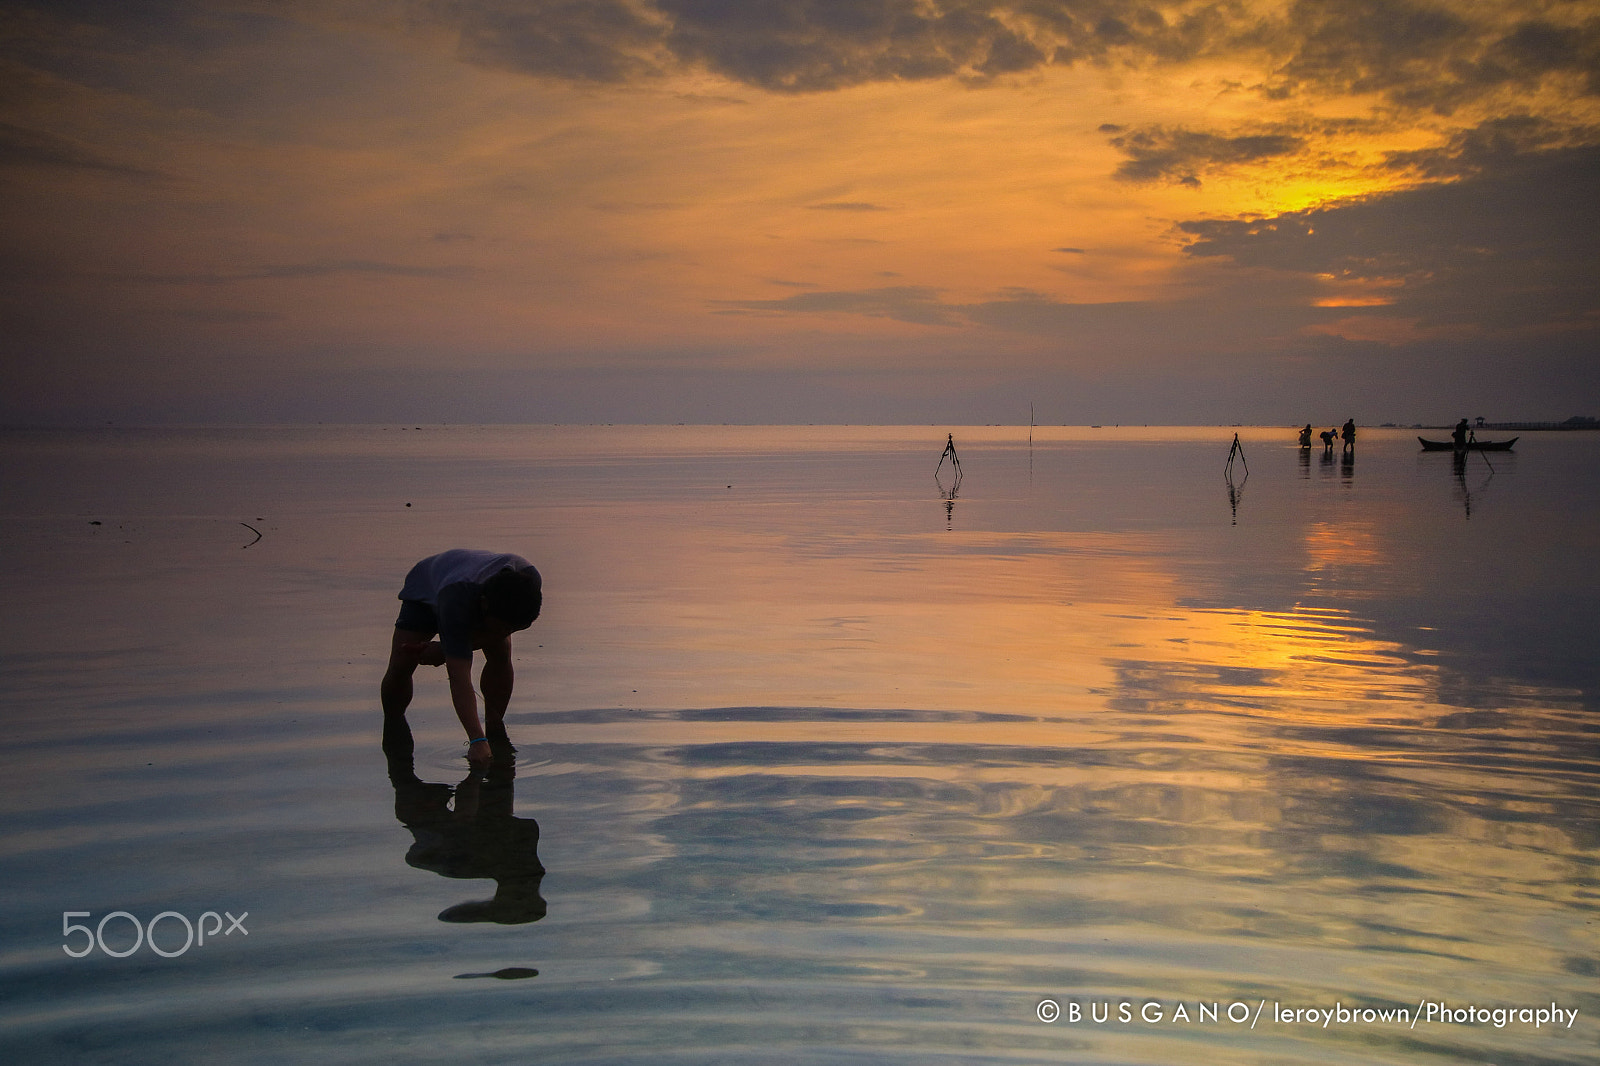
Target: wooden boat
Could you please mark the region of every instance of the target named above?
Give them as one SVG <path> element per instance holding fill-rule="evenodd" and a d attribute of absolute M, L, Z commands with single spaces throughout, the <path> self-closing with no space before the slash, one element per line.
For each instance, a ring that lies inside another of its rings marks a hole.
<path fill-rule="evenodd" d="M 1519 437 L 1515 437 L 1504 441 L 1487 441 L 1483 440 L 1469 441 L 1460 450 L 1501 451 L 1508 451 L 1512 449 Z M 1453 441 L 1439 441 L 1426 439 L 1419 436 L 1418 439 L 1424 451 L 1456 451 L 1457 447 Z"/>

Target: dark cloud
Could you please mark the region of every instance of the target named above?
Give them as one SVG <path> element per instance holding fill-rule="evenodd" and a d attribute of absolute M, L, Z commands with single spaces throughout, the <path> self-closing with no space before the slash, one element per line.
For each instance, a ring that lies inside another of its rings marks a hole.
<path fill-rule="evenodd" d="M 922 325 L 983 327 L 1044 336 L 1083 336 L 1087 332 L 1100 336 L 1136 331 L 1147 334 L 1170 330 L 1178 319 L 1192 320 L 1193 309 L 1139 302 L 1069 303 L 1030 289 L 1006 288 L 991 299 L 969 303 L 945 303 L 938 289 L 907 286 L 847 291 L 809 292 L 775 300 L 727 301 L 722 304 L 741 313 L 858 315 L 885 318 Z"/>
<path fill-rule="evenodd" d="M 106 42 L 115 40 L 203 55 L 219 54 L 236 34 L 278 32 L 290 18 L 441 25 L 456 35 L 460 57 L 469 62 L 562 80 L 614 84 L 690 68 L 705 71 L 774 92 L 817 92 L 874 82 L 960 78 L 974 83 L 1054 65 L 1112 63 L 1136 66 L 1223 55 L 1269 57 L 1272 73 L 1255 88 L 1273 96 L 1372 92 L 1393 104 L 1447 110 L 1505 85 L 1533 86 L 1553 75 L 1571 76 L 1587 93 L 1600 93 L 1600 17 L 1559 16 L 1576 6 L 1512 0 L 1466 5 L 1420 0 L 1298 0 L 1283 14 L 1261 14 L 1230 0 L 416 0 L 394 5 L 355 0 L 298 0 L 282 3 L 157 0 L 136 4 L 81 0 L 10 0 L 5 5 L 38 23 L 91 25 L 109 34 L 102 38 L 53 33 L 52 58 L 44 63 L 37 42 L 17 50 L 32 29 L 13 30 L 10 50 L 30 66 L 49 66 L 87 84 L 113 79 L 122 62 Z M 65 43 L 99 39 L 96 55 Z"/>
<path fill-rule="evenodd" d="M 1175 0 L 585 0 L 431 0 L 425 10 L 459 31 L 463 58 L 544 76 L 609 83 L 689 67 L 776 92 L 816 92 L 872 82 L 960 78 L 978 82 L 1055 64 L 1180 62 L 1204 56 L 1257 54 L 1275 57 L 1271 75 L 1256 88 L 1273 97 L 1326 93 L 1378 94 L 1392 104 L 1447 111 L 1504 85 L 1533 86 L 1552 75 L 1571 75 L 1590 93 L 1600 93 L 1600 18 L 1556 21 L 1534 0 L 1508 0 L 1470 7 L 1417 0 L 1299 0 L 1283 15 L 1259 15 L 1236 3 Z"/>
<path fill-rule="evenodd" d="M 1450 179 L 1476 175 L 1488 169 L 1515 165 L 1518 157 L 1549 149 L 1600 143 L 1600 130 L 1593 127 L 1574 127 L 1523 114 L 1494 119 L 1473 128 L 1457 132 L 1445 145 L 1429 149 L 1388 153 L 1385 164 L 1389 169 L 1414 172 L 1428 179 Z"/>
<path fill-rule="evenodd" d="M 461 56 L 468 61 L 541 75 L 582 81 L 615 82 L 661 70 L 665 25 L 646 5 L 614 0 L 439 0 L 431 6 L 433 15 L 459 28 Z"/>
<path fill-rule="evenodd" d="M 218 286 L 242 282 L 328 278 L 336 276 L 363 275 L 394 278 L 455 279 L 475 276 L 476 269 L 465 266 L 422 266 L 367 260 L 329 260 L 301 263 L 269 265 L 228 272 L 186 273 L 122 272 L 83 269 L 59 260 L 47 263 L 21 263 L 12 255 L 0 255 L 0 282 L 98 284 L 102 283 L 168 286 Z"/>
<path fill-rule="evenodd" d="M 1551 74 L 1579 75 L 1588 94 L 1600 93 L 1600 17 L 1573 23 L 1556 23 L 1533 15 L 1516 20 L 1517 10 L 1536 7 L 1512 1 L 1477 7 L 1397 0 L 1298 0 L 1281 25 L 1262 29 L 1289 56 L 1277 70 L 1269 91 L 1278 96 L 1313 91 L 1381 95 L 1396 104 L 1446 113 L 1503 85 L 1534 86 Z"/>
<path fill-rule="evenodd" d="M 860 202 L 846 201 L 844 202 L 826 202 L 810 205 L 810 209 L 815 210 L 854 212 L 872 212 L 890 210 L 886 207 L 868 202 Z"/>
<path fill-rule="evenodd" d="M 777 91 L 816 91 L 873 81 L 929 79 L 959 75 L 986 77 L 1040 66 L 1050 58 L 1048 47 L 1034 41 L 1022 20 L 1001 20 L 995 5 L 976 3 L 925 4 L 912 0 L 866 0 L 850 3 L 803 0 L 658 0 L 658 8 L 672 22 L 667 41 L 675 57 L 738 80 Z"/>
<path fill-rule="evenodd" d="M 855 291 L 806 292 L 775 300 L 724 301 L 721 306 L 741 312 L 762 312 L 776 314 L 802 314 L 811 313 L 850 314 L 891 319 L 915 324 L 948 326 L 961 324 L 962 319 L 957 310 L 940 302 L 938 290 L 924 287 L 898 286 Z"/>
<path fill-rule="evenodd" d="M 685 204 L 667 201 L 613 201 L 596 202 L 589 205 L 592 210 L 615 214 L 647 214 L 679 210 L 683 208 Z"/>
<path fill-rule="evenodd" d="M 141 0 L 138 4 L 93 0 L 0 0 L 0 113 L 22 126 L 49 126 L 47 117 L 76 111 L 81 122 L 72 131 L 50 127 L 57 134 L 92 129 L 82 118 L 95 113 L 107 142 L 127 132 L 148 134 L 162 127 L 158 114 L 196 130 L 207 119 L 237 139 L 284 141 L 313 139 L 324 124 L 341 123 L 340 140 L 348 145 L 357 137 L 381 138 L 394 114 L 395 97 L 382 89 L 415 77 L 409 61 L 387 36 L 369 24 L 353 28 L 329 25 L 328 0 Z M 158 155 L 154 165 L 173 165 Z"/>
<path fill-rule="evenodd" d="M 1380 92 L 1396 95 L 1435 93 L 1435 78 L 1445 60 L 1476 43 L 1478 36 L 1467 19 L 1440 6 L 1400 0 L 1303 0 L 1293 5 L 1287 19 L 1288 36 L 1294 41 L 1292 58 L 1278 72 L 1289 83 L 1302 86 L 1319 85 L 1354 93 Z"/>
<path fill-rule="evenodd" d="M 1480 79 L 1493 84 L 1510 81 L 1533 83 L 1550 72 L 1574 72 L 1583 75 L 1588 94 L 1600 94 L 1600 16 L 1577 25 L 1563 26 L 1540 20 L 1524 21 L 1487 50 L 1477 72 Z"/>
<path fill-rule="evenodd" d="M 167 285 L 218 285 L 252 281 L 314 279 L 345 275 L 362 275 L 403 278 L 448 279 L 468 277 L 475 273 L 474 268 L 459 266 L 420 266 L 369 260 L 350 259 L 271 265 L 224 273 L 101 275 L 108 280 Z"/>
<path fill-rule="evenodd" d="M 164 316 L 191 322 L 209 325 L 245 325 L 285 320 L 287 316 L 280 312 L 225 309 L 188 309 L 166 310 L 156 309 L 144 313 L 156 317 Z"/>
<path fill-rule="evenodd" d="M 127 177 L 149 178 L 162 176 L 159 172 L 125 164 L 67 138 L 48 132 L 0 123 L 0 166 L 43 167 L 92 172 Z"/>
<path fill-rule="evenodd" d="M 241 280 L 295 278 L 316 278 L 337 275 L 373 275 L 391 277 L 433 278 L 448 278 L 461 277 L 471 273 L 470 268 L 455 266 L 419 266 L 367 260 L 332 260 L 298 264 L 269 266 L 231 276 L 226 280 Z"/>
<path fill-rule="evenodd" d="M 1582 147 L 1512 156 L 1468 178 L 1270 218 L 1185 222 L 1179 228 L 1194 238 L 1186 252 L 1197 259 L 1224 258 L 1237 267 L 1276 270 L 1353 282 L 1385 280 L 1396 284 L 1386 316 L 1420 318 L 1426 324 L 1462 324 L 1481 329 L 1545 329 L 1563 327 L 1593 332 L 1600 319 L 1600 210 L 1600 147 Z"/>
<path fill-rule="evenodd" d="M 1101 126 L 1102 132 L 1114 133 L 1109 142 L 1129 157 L 1113 174 L 1118 180 L 1136 183 L 1166 181 L 1198 187 L 1201 174 L 1214 169 L 1256 162 L 1297 152 L 1306 144 L 1304 137 L 1288 132 L 1264 132 L 1227 136 L 1207 132 L 1157 126 L 1129 131 L 1117 126 Z"/>
<path fill-rule="evenodd" d="M 1281 157 L 1311 155 L 1327 136 L 1351 131 L 1364 132 L 1379 128 L 1377 120 L 1343 119 L 1302 122 L 1228 134 L 1160 126 L 1133 129 L 1109 123 L 1098 128 L 1128 159 L 1114 171 L 1115 179 L 1133 183 L 1170 182 L 1198 187 L 1203 175 Z M 1386 152 L 1381 169 L 1405 172 L 1426 180 L 1449 180 L 1479 174 L 1488 169 L 1516 165 L 1517 160 L 1532 153 L 1600 143 L 1600 127 L 1553 120 L 1524 112 L 1490 119 L 1477 126 L 1454 132 L 1443 145 L 1417 150 Z"/>
<path fill-rule="evenodd" d="M 1066 337 L 1082 337 L 1089 333 L 1098 336 L 1119 330 L 1147 329 L 1153 320 L 1159 318 L 1166 324 L 1163 312 L 1149 303 L 1134 301 L 1091 303 L 1069 303 L 1029 290 L 1012 288 L 999 293 L 994 299 L 961 306 L 959 310 L 966 319 L 981 325 L 1013 332 Z"/>
<path fill-rule="evenodd" d="M 545 76 L 609 83 L 683 67 L 701 68 L 746 84 L 777 92 L 823 91 L 871 82 L 957 77 L 978 82 L 1049 65 L 1101 60 L 1120 50 L 1136 58 L 1183 59 L 1203 52 L 1236 31 L 1230 21 L 1231 5 L 1164 0 L 941 0 L 596 0 L 435 0 L 425 8 L 433 18 L 459 28 L 463 58 Z"/>

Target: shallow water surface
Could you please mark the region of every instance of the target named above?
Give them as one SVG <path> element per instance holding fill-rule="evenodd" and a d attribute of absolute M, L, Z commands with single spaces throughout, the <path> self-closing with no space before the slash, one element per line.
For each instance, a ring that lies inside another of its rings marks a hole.
<path fill-rule="evenodd" d="M 0 583 L 11 624 L 0 668 L 4 829 L 0 831 L 0 1045 L 25 1062 L 587 1062 L 1589 1063 L 1600 1045 L 1599 767 L 1600 435 L 1529 434 L 1510 455 L 1423 455 L 1410 431 L 1365 430 L 1354 461 L 1296 450 L 1293 431 L 1240 430 L 1246 461 L 1223 478 L 1232 428 L 956 428 L 963 480 L 937 465 L 945 427 L 390 427 L 0 433 Z M 516 640 L 515 765 L 469 775 L 440 671 L 420 670 L 409 735 L 383 735 L 376 697 L 402 576 L 418 557 L 452 545 L 521 552 L 545 574 L 545 614 Z"/>

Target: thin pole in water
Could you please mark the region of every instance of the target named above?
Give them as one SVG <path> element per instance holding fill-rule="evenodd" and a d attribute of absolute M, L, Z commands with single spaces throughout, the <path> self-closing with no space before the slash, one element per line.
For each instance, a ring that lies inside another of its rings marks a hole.
<path fill-rule="evenodd" d="M 1484 459 L 1492 474 L 1495 472 L 1492 464 L 1489 460 L 1485 450 L 1482 448 L 1475 448 Z M 1469 428 L 1468 439 L 1468 444 L 1469 448 L 1476 443 L 1475 430 Z"/>

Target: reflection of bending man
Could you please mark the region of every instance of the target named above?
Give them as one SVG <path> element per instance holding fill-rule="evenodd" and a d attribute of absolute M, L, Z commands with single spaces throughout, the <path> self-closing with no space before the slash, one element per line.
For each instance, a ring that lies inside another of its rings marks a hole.
<path fill-rule="evenodd" d="M 395 816 L 413 834 L 414 842 L 406 854 L 407 864 L 451 878 L 495 880 L 496 890 L 492 899 L 459 903 L 438 914 L 441 921 L 460 923 L 526 924 L 544 918 L 547 905 L 539 890 L 545 871 L 536 854 L 541 831 L 535 819 L 514 816 L 513 762 L 497 761 L 487 769 L 474 769 L 458 786 L 424 782 L 415 775 L 411 732 L 403 721 L 385 723 L 384 748 L 395 793 Z"/>

